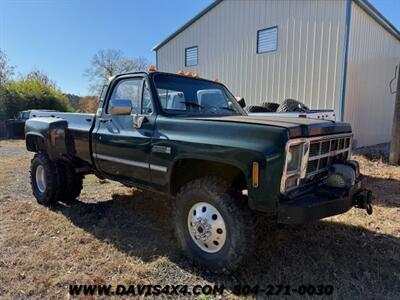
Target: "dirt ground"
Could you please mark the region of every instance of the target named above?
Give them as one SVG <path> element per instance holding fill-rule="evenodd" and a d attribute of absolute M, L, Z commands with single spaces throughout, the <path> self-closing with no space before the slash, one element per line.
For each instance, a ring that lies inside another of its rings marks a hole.
<path fill-rule="evenodd" d="M 192 266 L 177 249 L 172 230 L 170 201 L 157 195 L 130 189 L 116 183 L 99 181 L 95 176 L 87 176 L 80 200 L 68 206 L 59 205 L 52 209 L 38 205 L 32 195 L 29 180 L 29 165 L 32 154 L 25 150 L 23 141 L 0 141 L 0 298 L 8 299 L 43 298 L 69 298 L 68 289 L 70 284 L 162 284 L 187 284 L 192 286 L 198 284 L 223 284 L 227 289 L 224 297 L 235 297 L 230 292 L 235 284 L 245 284 L 265 286 L 269 284 L 289 284 L 294 287 L 303 284 L 331 284 L 334 288 L 333 299 L 372 298 L 400 299 L 400 168 L 388 165 L 384 148 L 359 152 L 354 158 L 358 160 L 366 177 L 366 185 L 375 193 L 374 215 L 368 216 L 364 210 L 354 209 L 340 216 L 325 219 L 314 224 L 283 226 L 269 225 L 258 244 L 255 257 L 249 264 L 232 275 L 216 275 L 201 271 Z"/>

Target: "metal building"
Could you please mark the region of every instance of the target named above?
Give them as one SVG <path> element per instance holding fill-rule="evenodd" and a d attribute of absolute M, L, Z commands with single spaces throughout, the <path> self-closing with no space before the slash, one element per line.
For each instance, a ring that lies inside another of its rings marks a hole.
<path fill-rule="evenodd" d="M 180 69 L 197 71 L 205 78 L 213 79 L 217 78 L 227 86 L 235 95 L 244 97 L 248 105 L 255 105 L 264 102 L 281 102 L 287 98 L 297 99 L 314 109 L 335 109 L 339 119 L 352 123 L 356 145 L 363 146 L 387 142 L 390 140 L 395 95 L 390 93 L 389 84 L 395 73 L 395 66 L 400 63 L 400 32 L 388 21 L 366 0 L 217 0 L 210 5 L 155 47 L 158 71 L 176 72 Z"/>

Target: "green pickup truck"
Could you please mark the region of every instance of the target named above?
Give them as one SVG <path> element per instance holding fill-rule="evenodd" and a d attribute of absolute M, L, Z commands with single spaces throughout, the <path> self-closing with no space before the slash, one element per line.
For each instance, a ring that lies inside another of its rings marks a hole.
<path fill-rule="evenodd" d="M 118 181 L 127 186 L 159 192 L 174 197 L 174 218 L 177 240 L 188 257 L 200 265 L 216 270 L 237 268 L 252 252 L 256 241 L 254 216 L 260 214 L 271 217 L 279 223 L 304 223 L 343 213 L 354 207 L 363 208 L 372 214 L 371 193 L 361 187 L 362 178 L 357 162 L 350 160 L 353 133 L 349 124 L 323 120 L 248 116 L 242 108 L 245 104 L 243 98 L 239 103 L 223 84 L 195 77 L 153 71 L 155 72 L 122 74 L 112 78 L 101 94 L 97 114 L 80 114 L 38 111 L 35 117 L 27 120 L 25 127 L 26 146 L 29 151 L 36 152 L 31 164 L 31 182 L 34 196 L 40 204 L 52 205 L 58 201 L 71 201 L 79 196 L 84 175 L 92 173 L 99 177 Z"/>

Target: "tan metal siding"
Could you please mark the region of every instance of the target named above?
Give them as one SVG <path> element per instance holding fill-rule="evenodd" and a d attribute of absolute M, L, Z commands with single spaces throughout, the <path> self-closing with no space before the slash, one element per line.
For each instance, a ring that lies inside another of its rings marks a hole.
<path fill-rule="evenodd" d="M 389 82 L 394 75 L 396 64 L 400 63 L 400 42 L 380 25 L 362 9 L 357 5 L 353 3 L 352 7 L 347 74 L 345 105 L 345 120 L 351 122 L 357 143 L 358 147 L 387 142 L 390 140 L 392 122 L 395 96 L 390 94 Z"/>
<path fill-rule="evenodd" d="M 342 65 L 346 2 L 341 0 L 329 1 L 299 0 L 300 1 L 271 0 L 263 1 L 225 0 L 210 11 L 158 50 L 158 67 L 160 71 L 176 72 L 180 69 L 189 69 L 184 67 L 184 49 L 198 44 L 199 50 L 199 65 L 189 68 L 200 72 L 202 77 L 211 79 L 218 78 L 236 95 L 245 97 L 247 104 L 255 104 L 267 101 L 280 102 L 287 98 L 299 99 L 313 108 L 334 108 L 338 113 L 339 107 L 341 69 Z M 256 55 L 256 38 L 257 30 L 278 25 L 278 51 Z"/>

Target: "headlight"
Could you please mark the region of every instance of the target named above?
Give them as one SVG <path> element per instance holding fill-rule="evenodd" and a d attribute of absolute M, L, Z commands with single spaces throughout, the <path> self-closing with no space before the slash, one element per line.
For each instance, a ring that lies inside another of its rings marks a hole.
<path fill-rule="evenodd" d="M 292 160 L 293 157 L 290 151 L 287 153 L 287 163 L 289 164 Z"/>
<path fill-rule="evenodd" d="M 281 193 L 296 187 L 300 184 L 300 180 L 305 177 L 306 173 L 308 157 L 309 147 L 309 141 L 305 139 L 299 139 L 288 142 L 286 149 L 286 162 L 284 171 L 283 176 L 281 182 Z"/>
<path fill-rule="evenodd" d="M 287 155 L 287 170 L 288 172 L 292 172 L 299 171 L 300 169 L 303 152 L 303 144 L 298 144 L 290 147 L 288 152 Z"/>

